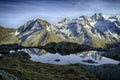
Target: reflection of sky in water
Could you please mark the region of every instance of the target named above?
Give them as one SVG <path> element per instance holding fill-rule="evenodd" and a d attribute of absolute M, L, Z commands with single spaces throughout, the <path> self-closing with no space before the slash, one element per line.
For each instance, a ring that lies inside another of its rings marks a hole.
<path fill-rule="evenodd" d="M 78 64 L 76 63 L 80 64 L 93 65 L 111 64 L 117 64 L 120 62 L 115 60 L 114 60 L 104 57 L 102 57 L 95 52 L 97 51 L 90 51 L 88 52 L 89 51 L 86 52 L 74 54 L 66 55 L 63 56 L 58 53 L 55 54 L 47 53 L 40 55 L 39 56 L 35 54 L 30 54 L 32 62 L 33 61 L 45 63 L 56 64 L 60 65 L 69 64 Z M 89 59 L 95 61 L 95 63 L 91 63 L 83 62 L 83 60 L 88 60 Z M 54 61 L 57 59 L 61 60 L 59 61 Z"/>

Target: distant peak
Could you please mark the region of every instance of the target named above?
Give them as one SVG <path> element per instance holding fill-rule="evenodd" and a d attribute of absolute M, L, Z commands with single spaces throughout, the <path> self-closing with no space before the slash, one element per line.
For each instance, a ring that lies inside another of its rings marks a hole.
<path fill-rule="evenodd" d="M 87 16 L 80 16 L 79 19 L 84 20 L 88 20 L 89 17 Z"/>
<path fill-rule="evenodd" d="M 65 18 L 60 21 L 57 23 L 61 23 L 71 21 L 71 19 L 67 18 Z"/>
<path fill-rule="evenodd" d="M 37 18 L 36 21 L 46 21 L 39 18 Z"/>
<path fill-rule="evenodd" d="M 104 18 L 102 14 L 103 13 L 95 13 L 91 18 L 94 20 L 104 20 Z"/>

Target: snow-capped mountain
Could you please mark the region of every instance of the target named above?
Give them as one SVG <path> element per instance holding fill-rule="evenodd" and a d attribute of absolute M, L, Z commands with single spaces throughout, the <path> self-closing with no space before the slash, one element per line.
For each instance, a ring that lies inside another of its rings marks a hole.
<path fill-rule="evenodd" d="M 44 45 L 49 42 L 52 41 L 56 41 L 57 40 L 57 36 L 56 35 L 51 33 L 51 32 L 47 30 L 47 27 L 51 25 L 49 23 L 45 21 L 40 19 L 35 19 L 37 20 L 33 20 L 29 21 L 19 28 L 18 27 L 17 33 L 19 34 L 16 35 L 20 41 L 20 44 L 27 46 L 33 46 Z M 58 38 L 59 40 L 61 39 L 59 38 Z"/>
<path fill-rule="evenodd" d="M 112 16 L 113 17 L 109 16 L 103 15 L 100 13 L 95 13 L 93 16 L 89 17 L 85 16 L 81 16 L 77 18 L 73 19 L 68 19 L 66 18 L 62 20 L 55 24 L 51 24 L 46 21 L 40 19 L 32 20 L 29 21 L 22 26 L 18 28 L 18 29 L 15 33 L 15 34 L 19 40 L 19 43 L 26 46 L 32 46 L 45 45 L 47 43 L 51 42 L 55 42 L 66 41 L 73 42 L 81 44 L 85 44 L 96 47 L 104 47 L 107 45 L 105 44 L 110 44 L 118 42 L 120 42 L 120 15 Z"/>
<path fill-rule="evenodd" d="M 92 17 L 80 16 L 79 18 L 73 19 L 64 19 L 58 23 L 57 23 L 48 27 L 50 28 L 48 30 L 58 35 L 59 36 L 60 36 L 65 39 L 68 39 L 69 38 L 73 40 L 73 41 L 77 40 L 76 41 L 82 44 L 86 44 L 95 46 L 96 47 L 103 47 L 107 44 L 119 42 L 120 40 L 120 15 L 119 15 L 112 17 L 103 15 L 100 13 L 96 14 L 95 13 Z"/>

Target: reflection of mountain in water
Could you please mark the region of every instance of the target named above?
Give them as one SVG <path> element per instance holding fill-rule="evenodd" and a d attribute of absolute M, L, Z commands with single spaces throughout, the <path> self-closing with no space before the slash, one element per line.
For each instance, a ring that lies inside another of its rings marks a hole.
<path fill-rule="evenodd" d="M 31 60 L 38 62 L 46 63 L 55 64 L 61 65 L 68 64 L 82 64 L 91 65 L 95 65 L 110 64 L 118 64 L 119 62 L 108 58 L 102 57 L 100 54 L 103 52 L 95 51 L 85 51 L 87 52 L 75 53 L 74 53 L 63 55 L 60 53 L 52 53 L 46 52 L 43 54 L 35 54 L 32 52 L 31 51 L 32 54 L 30 54 L 31 58 Z M 25 51 L 29 51 L 31 50 L 27 50 Z M 60 61 L 55 61 L 58 60 Z"/>
<path fill-rule="evenodd" d="M 118 61 L 117 61 L 100 56 L 104 53 L 101 51 L 108 51 L 107 49 L 95 48 L 85 45 L 75 44 L 77 43 L 64 42 L 54 43 L 56 42 L 52 42 L 45 45 L 46 46 L 31 47 L 27 47 L 15 44 L 11 44 L 1 45 L 0 50 L 4 52 L 5 51 L 16 50 L 21 49 L 27 53 L 31 56 L 31 60 L 45 63 L 58 64 L 71 64 L 80 63 L 85 64 L 83 63 L 92 64 L 97 64 L 95 65 L 104 64 L 118 64 Z M 58 62 L 55 61 L 57 60 Z"/>
<path fill-rule="evenodd" d="M 91 51 L 85 51 L 87 52 L 82 52 L 82 54 L 78 54 L 79 56 L 83 58 L 90 57 L 91 57 L 96 60 L 102 60 L 102 56 L 99 54 L 103 52 Z"/>
<path fill-rule="evenodd" d="M 31 53 L 31 52 L 36 54 L 40 53 L 44 53 L 46 51 L 52 53 L 60 53 L 62 55 L 66 55 L 71 54 L 75 53 L 73 54 L 77 53 L 81 53 L 81 52 L 94 50 L 95 51 L 107 51 L 107 49 L 97 48 L 92 47 L 84 44 L 79 44 L 70 42 L 66 42 L 62 41 L 57 43 L 55 42 L 51 42 L 45 45 L 46 46 L 41 46 L 41 48 L 38 47 L 40 46 L 37 47 L 38 49 L 33 48 L 35 47 L 27 49 L 28 51 L 27 52 Z M 42 49 L 46 50 L 44 51 L 40 49 Z"/>

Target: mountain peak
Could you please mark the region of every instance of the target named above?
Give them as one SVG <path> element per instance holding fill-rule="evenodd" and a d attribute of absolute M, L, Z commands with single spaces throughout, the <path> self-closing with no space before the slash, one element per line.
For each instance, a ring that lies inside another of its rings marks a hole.
<path fill-rule="evenodd" d="M 71 19 L 67 18 L 65 18 L 60 21 L 57 23 L 61 23 L 71 21 Z"/>
<path fill-rule="evenodd" d="M 47 26 L 48 25 L 52 25 L 50 23 L 45 20 L 38 18 L 35 20 L 37 21 L 42 25 L 46 25 Z"/>
<path fill-rule="evenodd" d="M 22 42 L 23 41 L 24 43 L 24 40 L 31 40 L 29 41 L 34 42 L 36 40 L 39 42 L 37 39 L 39 38 L 40 40 L 40 43 L 49 37 L 47 36 L 51 36 L 53 37 L 49 39 L 55 39 L 54 36 L 58 36 L 67 41 L 67 40 L 73 42 L 78 42 L 76 43 L 91 45 L 95 47 L 105 47 L 106 44 L 111 43 L 118 42 L 120 40 L 119 31 L 120 33 L 118 17 L 117 19 L 116 16 L 112 18 L 109 18 L 112 16 L 103 15 L 100 13 L 95 13 L 92 17 L 82 16 L 79 17 L 74 19 L 65 18 L 58 22 L 59 23 L 53 24 L 53 25 L 44 20 L 38 18 L 35 20 L 31 20 L 26 23 L 21 27 L 17 30 L 20 30 L 20 36 L 19 36 Z M 27 35 L 27 39 L 26 37 Z M 42 39 L 41 37 L 42 35 Z M 115 21 L 112 21 L 113 20 Z"/>
<path fill-rule="evenodd" d="M 91 18 L 94 20 L 98 20 L 96 21 L 100 20 L 104 20 L 104 18 L 102 14 L 103 13 L 95 13 Z"/>
<path fill-rule="evenodd" d="M 50 25 L 51 24 L 46 21 L 38 18 L 35 20 L 30 20 L 28 21 L 23 25 L 19 28 L 18 27 L 18 32 L 19 32 L 23 33 L 27 31 L 31 31 L 34 30 L 32 31 L 38 30 L 43 28 L 46 29 L 46 27 Z"/>

